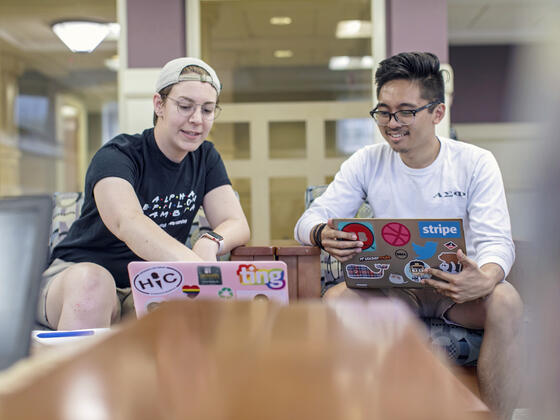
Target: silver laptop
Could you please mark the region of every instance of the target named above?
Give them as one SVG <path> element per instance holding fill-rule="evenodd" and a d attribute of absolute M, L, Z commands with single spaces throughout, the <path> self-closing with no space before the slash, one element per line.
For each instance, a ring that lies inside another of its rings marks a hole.
<path fill-rule="evenodd" d="M 465 240 L 462 219 L 355 219 L 335 219 L 334 223 L 338 230 L 355 233 L 364 244 L 361 252 L 342 264 L 343 275 L 348 287 L 353 288 L 405 287 L 412 288 L 430 287 L 421 283 L 421 279 L 430 276 L 422 271 L 429 267 L 437 268 L 448 273 L 458 273 L 463 269 L 457 258 L 457 250 L 461 249 L 466 254 Z"/>
<path fill-rule="evenodd" d="M 48 244 L 53 205 L 52 196 L 30 196 L 24 197 L 0 199 L 0 335 L 0 370 L 8 367 L 19 359 L 28 355 L 32 332 L 35 322 L 39 289 L 42 271 L 46 268 L 48 253 Z"/>

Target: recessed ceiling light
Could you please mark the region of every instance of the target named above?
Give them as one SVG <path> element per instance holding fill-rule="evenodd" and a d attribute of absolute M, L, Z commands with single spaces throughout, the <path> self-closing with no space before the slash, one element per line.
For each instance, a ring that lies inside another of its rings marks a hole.
<path fill-rule="evenodd" d="M 110 30 L 109 26 L 105 23 L 81 20 L 75 20 L 73 21 L 63 21 L 55 22 L 52 26 L 53 31 L 72 52 L 84 52 L 89 53 L 93 51 L 105 38 L 109 34 Z"/>
<path fill-rule="evenodd" d="M 350 20 L 347 20 L 338 22 L 336 32 L 336 38 L 367 38 L 371 37 L 371 33 L 372 29 L 370 21 Z"/>
<path fill-rule="evenodd" d="M 279 58 L 289 58 L 293 57 L 293 51 L 291 50 L 275 50 L 274 53 L 274 57 Z"/>
<path fill-rule="evenodd" d="M 273 25 L 288 25 L 292 23 L 292 21 L 291 17 L 285 16 L 275 16 L 270 18 L 270 23 Z"/>
<path fill-rule="evenodd" d="M 373 66 L 373 58 L 370 56 L 357 57 L 343 56 L 335 56 L 330 58 L 329 63 L 329 70 L 354 70 L 371 69 Z"/>

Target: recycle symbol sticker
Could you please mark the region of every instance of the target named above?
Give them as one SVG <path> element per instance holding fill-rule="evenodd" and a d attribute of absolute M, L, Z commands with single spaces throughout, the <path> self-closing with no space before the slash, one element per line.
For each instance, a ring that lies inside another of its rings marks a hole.
<path fill-rule="evenodd" d="M 218 296 L 221 298 L 226 299 L 230 299 L 234 297 L 234 295 L 232 289 L 228 287 L 224 287 L 218 292 Z"/>

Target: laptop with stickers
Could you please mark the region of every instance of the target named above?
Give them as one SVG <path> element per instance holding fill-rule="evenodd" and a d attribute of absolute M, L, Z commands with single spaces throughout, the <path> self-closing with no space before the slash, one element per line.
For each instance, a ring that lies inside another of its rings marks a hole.
<path fill-rule="evenodd" d="M 349 288 L 369 288 L 392 287 L 417 288 L 428 287 L 420 283 L 421 279 L 431 277 L 422 271 L 429 266 L 450 273 L 458 273 L 463 269 L 457 258 L 457 250 L 461 249 L 466 254 L 465 240 L 462 219 L 383 219 L 379 218 L 363 219 L 354 218 L 352 219 L 335 219 L 334 223 L 338 230 L 355 233 L 360 241 L 364 243 L 362 252 L 342 264 L 343 275 Z"/>
<path fill-rule="evenodd" d="M 240 299 L 249 300 L 258 299 L 273 300 L 285 305 L 289 302 L 288 290 L 287 265 L 281 261 L 229 261 L 207 262 L 149 262 L 139 261 L 129 263 L 128 270 L 136 313 L 139 318 L 157 307 L 161 302 L 169 300 L 222 299 L 220 300 Z"/>

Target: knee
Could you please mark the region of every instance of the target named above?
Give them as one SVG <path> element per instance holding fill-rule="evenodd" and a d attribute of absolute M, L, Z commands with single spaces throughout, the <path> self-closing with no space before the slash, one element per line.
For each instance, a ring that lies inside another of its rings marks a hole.
<path fill-rule="evenodd" d="M 112 304 L 116 291 L 116 287 L 112 275 L 104 268 L 96 264 L 90 263 L 80 263 L 70 268 L 65 276 L 64 295 L 78 300 L 90 302 L 94 305 L 107 302 Z"/>
<path fill-rule="evenodd" d="M 345 282 L 344 282 L 337 284 L 327 289 L 323 296 L 323 299 L 327 301 L 340 298 L 341 297 L 346 293 L 348 289 L 347 288 Z"/>
<path fill-rule="evenodd" d="M 501 325 L 508 325 L 515 328 L 520 325 L 524 310 L 524 306 L 521 298 L 519 294 L 511 284 L 507 283 L 503 283 L 498 285 L 490 295 L 489 295 L 486 307 L 487 316 L 489 322 L 498 323 Z"/>

